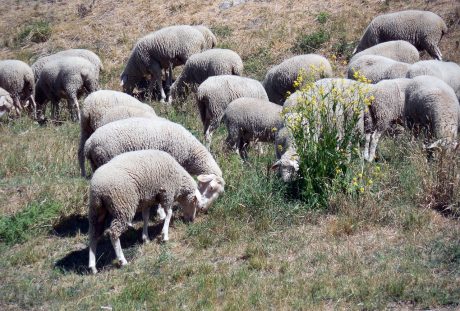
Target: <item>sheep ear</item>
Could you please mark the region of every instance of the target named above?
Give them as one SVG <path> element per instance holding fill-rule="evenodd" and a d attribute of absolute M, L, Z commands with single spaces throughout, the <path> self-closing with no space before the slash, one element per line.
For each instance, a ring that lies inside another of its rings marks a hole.
<path fill-rule="evenodd" d="M 120 81 L 120 86 L 124 86 L 124 83 L 125 85 L 127 81 L 127 77 L 126 75 L 122 75 Z"/>
<path fill-rule="evenodd" d="M 278 169 L 281 164 L 281 163 L 279 160 L 275 162 L 271 167 L 272 170 L 274 170 Z"/>
<path fill-rule="evenodd" d="M 213 180 L 214 179 L 214 175 L 212 174 L 208 174 L 210 175 L 201 175 L 197 176 L 198 181 L 202 182 L 203 183 L 207 183 Z"/>

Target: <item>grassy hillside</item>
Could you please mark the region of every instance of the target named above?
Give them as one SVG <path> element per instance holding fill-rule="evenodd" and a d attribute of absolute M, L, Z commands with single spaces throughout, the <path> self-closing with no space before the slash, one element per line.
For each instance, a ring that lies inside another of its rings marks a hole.
<path fill-rule="evenodd" d="M 79 132 L 78 125 L 68 121 L 59 126 L 52 125 L 40 126 L 25 117 L 17 120 L 0 120 L 0 310 L 38 309 L 118 310 L 147 309 L 305 309 L 309 310 L 456 309 L 460 304 L 459 180 L 458 155 L 441 154 L 428 161 L 420 142 L 407 135 L 383 139 L 377 164 L 363 166 L 363 174 L 373 177 L 373 183 L 359 196 L 335 194 L 326 209 L 314 210 L 290 196 L 290 189 L 279 181 L 268 168 L 273 162 L 273 149 L 263 155 L 251 151 L 249 163 L 243 164 L 236 155 L 224 151 L 223 142 L 226 132 L 221 128 L 215 135 L 212 148 L 226 178 L 226 191 L 207 215 L 200 215 L 193 224 L 184 224 L 177 216 L 170 230 L 170 242 L 163 244 L 155 241 L 142 246 L 140 218 L 120 239 L 130 265 L 120 270 L 112 264 L 114 253 L 107 237 L 99 243 L 98 259 L 99 275 L 87 275 L 87 181 L 79 177 L 76 155 Z M 347 57 L 369 21 L 377 14 L 408 8 L 429 9 L 441 15 L 450 27 L 448 35 L 442 40 L 441 49 L 445 58 L 460 62 L 458 43 L 460 37 L 458 4 L 453 1 L 252 1 L 224 10 L 219 8 L 221 1 L 178 1 L 173 4 L 162 1 L 98 1 L 88 10 L 91 1 L 6 1 L 0 17 L 0 58 L 19 58 L 30 63 L 41 54 L 73 47 L 91 48 L 102 57 L 105 68 L 102 78 L 103 88 L 119 89 L 119 74 L 136 39 L 147 32 L 172 24 L 205 23 L 217 34 L 220 46 L 232 48 L 244 58 L 246 75 L 261 79 L 269 67 L 305 47 L 318 47 L 317 52 L 328 56 L 337 55 L 336 74 L 340 75 Z M 193 100 L 189 98 L 180 110 L 169 109 L 157 103 L 151 103 L 159 114 L 184 125 L 202 140 L 201 126 Z M 150 237 L 159 237 L 162 223 L 152 215 Z"/>

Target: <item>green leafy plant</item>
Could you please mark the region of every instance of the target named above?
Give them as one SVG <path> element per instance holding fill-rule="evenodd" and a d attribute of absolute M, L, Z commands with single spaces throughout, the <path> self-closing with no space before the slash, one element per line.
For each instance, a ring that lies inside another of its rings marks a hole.
<path fill-rule="evenodd" d="M 297 105 L 285 109 L 284 114 L 285 121 L 292 134 L 298 157 L 299 165 L 299 177 L 295 182 L 301 198 L 313 206 L 326 206 L 331 193 L 338 190 L 346 191 L 354 193 L 366 190 L 358 184 L 353 169 L 355 161 L 360 159 L 359 146 L 362 136 L 359 130 L 359 125 L 362 120 L 363 113 L 372 100 L 368 95 L 368 90 L 365 84 L 355 83 L 348 83 L 344 80 L 335 80 L 331 85 L 314 83 L 305 79 L 302 72 L 294 84 L 299 90 L 300 94 Z M 312 70 L 321 70 L 321 68 L 312 68 Z"/>
<path fill-rule="evenodd" d="M 52 31 L 51 25 L 48 21 L 44 20 L 39 20 L 31 23 L 23 27 L 17 35 L 15 41 L 21 44 L 28 42 L 32 42 L 37 43 L 46 42 L 50 38 Z"/>
<path fill-rule="evenodd" d="M 307 34 L 302 34 L 298 36 L 295 44 L 292 50 L 297 53 L 310 53 L 314 52 L 319 49 L 322 45 L 330 39 L 330 33 L 326 30 L 322 28 L 314 32 Z"/>
<path fill-rule="evenodd" d="M 325 24 L 327 21 L 329 17 L 329 14 L 326 12 L 321 12 L 317 15 L 316 20 L 321 24 Z"/>

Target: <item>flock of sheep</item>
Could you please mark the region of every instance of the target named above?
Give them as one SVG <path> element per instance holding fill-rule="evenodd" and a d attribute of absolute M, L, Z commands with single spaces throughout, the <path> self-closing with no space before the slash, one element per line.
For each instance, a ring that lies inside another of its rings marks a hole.
<path fill-rule="evenodd" d="M 363 112 L 359 125 L 366 142 L 363 155 L 369 162 L 374 159 L 379 138 L 393 123 L 402 120 L 409 126 L 426 126 L 436 142 L 456 139 L 459 124 L 460 68 L 456 63 L 442 62 L 438 45 L 447 28 L 442 19 L 432 12 L 411 10 L 378 16 L 369 24 L 349 64 L 348 79 L 334 78 L 331 66 L 326 58 L 313 54 L 294 56 L 269 69 L 263 83 L 243 76 L 243 63 L 239 55 L 231 50 L 214 48 L 218 40 L 205 26 L 170 26 L 149 34 L 137 41 L 121 75 L 121 83 L 124 93 L 111 90 L 98 90 L 99 73 L 103 68 L 100 58 L 91 51 L 79 49 L 67 50 L 38 59 L 31 67 L 18 60 L 0 60 L 0 115 L 6 112 L 20 114 L 27 106 L 36 119 L 44 122 L 47 102 L 52 102 L 52 120 L 59 118 L 59 100 L 66 99 L 73 120 L 80 120 L 81 131 L 78 158 L 82 176 L 86 177 L 85 158 L 89 161 L 93 173 L 90 186 L 89 205 L 89 268 L 96 274 L 96 243 L 104 231 L 104 222 L 109 213 L 113 218 L 108 233 L 120 265 L 127 264 L 120 245 L 120 235 L 130 226 L 136 210 L 142 210 L 144 225 L 142 239 L 148 241 L 148 223 L 151 205 L 158 204 L 157 212 L 163 221 L 162 238 L 167 241 L 173 202 L 179 202 L 186 219 L 193 220 L 198 210 L 206 210 L 224 190 L 225 183 L 222 172 L 209 150 L 212 134 L 223 121 L 228 129 L 227 145 L 238 152 L 243 159 L 247 158 L 247 148 L 250 142 L 274 142 L 277 160 L 273 166 L 285 181 L 294 179 L 299 167 L 295 147 L 281 113 L 284 107 L 295 106 L 304 94 L 295 91 L 294 84 L 300 72 L 309 74 L 324 88 L 362 84 L 354 79 L 357 70 L 376 83 L 369 86 L 369 93 L 374 99 L 368 111 Z M 196 93 L 196 101 L 205 134 L 205 146 L 181 125 L 157 116 L 152 108 L 131 96 L 145 87 L 163 102 L 181 101 L 190 92 Z M 438 60 L 419 61 L 419 50 L 425 50 Z M 181 74 L 174 81 L 172 68 L 184 64 Z M 90 93 L 80 110 L 78 99 L 83 93 Z M 321 69 L 313 71 L 312 66 Z"/>

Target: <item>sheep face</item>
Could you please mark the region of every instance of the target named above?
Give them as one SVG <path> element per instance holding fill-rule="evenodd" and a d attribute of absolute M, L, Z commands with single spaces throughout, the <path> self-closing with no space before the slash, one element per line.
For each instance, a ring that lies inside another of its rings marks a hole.
<path fill-rule="evenodd" d="M 287 159 L 283 158 L 279 160 L 273 164 L 272 169 L 277 170 L 279 174 L 284 182 L 290 182 L 296 179 L 297 177 L 297 173 L 299 169 L 299 166 L 297 157 L 293 157 L 293 159 Z"/>
<path fill-rule="evenodd" d="M 201 194 L 197 189 L 195 192 L 185 198 L 181 200 L 178 200 L 181 205 L 183 209 L 183 215 L 185 220 L 188 221 L 193 221 L 195 218 L 196 213 L 197 209 L 202 209 L 203 203 L 203 199 Z"/>
<path fill-rule="evenodd" d="M 214 174 L 208 175 L 200 175 L 197 177 L 198 181 L 198 189 L 202 196 L 203 202 L 202 210 L 205 211 L 211 206 L 215 199 L 217 199 L 220 194 L 224 192 L 225 183 L 223 178 L 218 176 Z"/>
<path fill-rule="evenodd" d="M 13 99 L 8 95 L 4 95 L 6 96 L 0 96 L 0 117 L 4 114 L 9 112 L 14 107 L 13 103 Z"/>

